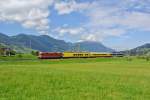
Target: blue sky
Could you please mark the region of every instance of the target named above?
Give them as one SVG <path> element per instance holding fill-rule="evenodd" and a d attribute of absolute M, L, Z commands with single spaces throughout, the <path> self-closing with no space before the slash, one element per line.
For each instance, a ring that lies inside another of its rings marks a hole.
<path fill-rule="evenodd" d="M 49 35 L 58 39 L 64 40 L 68 42 L 87 41 L 97 41 L 101 42 L 107 46 L 119 50 L 129 49 L 141 45 L 145 43 L 150 43 L 150 0 L 4 0 L 0 2 L 0 32 L 9 35 L 15 35 L 21 33 L 36 35 L 40 35 L 44 34 Z"/>

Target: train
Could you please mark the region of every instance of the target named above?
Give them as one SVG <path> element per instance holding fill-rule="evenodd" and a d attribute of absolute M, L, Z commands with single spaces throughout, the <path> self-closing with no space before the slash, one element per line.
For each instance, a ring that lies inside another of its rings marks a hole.
<path fill-rule="evenodd" d="M 123 57 L 124 55 L 120 53 L 108 53 L 94 52 L 40 52 L 38 56 L 39 59 L 53 59 L 68 58 L 91 58 L 106 57 Z"/>

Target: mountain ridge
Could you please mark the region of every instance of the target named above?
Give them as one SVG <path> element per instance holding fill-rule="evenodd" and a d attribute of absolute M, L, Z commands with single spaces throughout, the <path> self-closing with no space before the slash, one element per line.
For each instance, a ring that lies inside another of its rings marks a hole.
<path fill-rule="evenodd" d="M 77 45 L 80 45 L 80 50 L 82 51 L 99 52 L 110 52 L 114 51 L 114 50 L 107 47 L 102 44 L 103 43 L 92 41 L 86 41 L 74 43 L 68 42 L 63 41 L 65 40 L 59 40 L 54 38 L 47 35 L 42 35 L 36 36 L 34 35 L 20 34 L 13 36 L 8 36 L 2 33 L 0 33 L 0 43 L 6 44 L 7 45 L 14 49 L 14 47 L 22 49 L 23 48 L 27 48 L 31 50 L 35 50 L 47 52 L 55 52 L 72 51 L 76 49 L 74 48 L 78 48 Z"/>
<path fill-rule="evenodd" d="M 128 55 L 135 56 L 146 56 L 144 55 L 150 56 L 150 43 L 145 43 L 145 44 L 137 47 L 130 50 L 124 51 L 120 51 Z"/>

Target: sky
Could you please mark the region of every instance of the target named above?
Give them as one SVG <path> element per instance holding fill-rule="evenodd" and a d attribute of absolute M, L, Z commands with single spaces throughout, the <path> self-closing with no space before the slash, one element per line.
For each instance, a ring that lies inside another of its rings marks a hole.
<path fill-rule="evenodd" d="M 91 41 L 95 41 L 100 42 L 107 46 L 117 50 L 124 50 L 133 48 L 142 45 L 146 43 L 150 43 L 150 0 L 0 0 L 0 32 L 10 36 L 15 35 L 22 33 L 34 35 L 48 35 L 58 39 L 64 40 L 68 42 Z"/>

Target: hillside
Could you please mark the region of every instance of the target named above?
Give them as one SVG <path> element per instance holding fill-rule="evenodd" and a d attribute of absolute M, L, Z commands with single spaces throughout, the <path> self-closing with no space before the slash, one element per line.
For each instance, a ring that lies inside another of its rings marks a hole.
<path fill-rule="evenodd" d="M 68 50 L 68 45 L 65 41 L 59 40 L 57 40 L 46 35 L 36 36 L 31 35 L 19 34 L 20 35 L 14 36 L 11 38 L 17 42 L 15 43 L 21 43 L 21 45 L 25 46 L 23 47 L 31 48 L 35 50 L 44 51 L 63 51 Z"/>
<path fill-rule="evenodd" d="M 141 46 L 135 48 L 127 51 L 123 51 L 127 54 L 132 55 L 150 55 L 150 43 L 146 43 L 148 44 L 145 44 Z"/>
<path fill-rule="evenodd" d="M 86 51 L 99 52 L 99 51 L 104 52 L 112 52 L 115 50 L 108 48 L 101 43 L 99 42 L 89 41 L 85 41 L 83 42 L 79 42 L 74 44 L 74 47 L 80 47 L 78 48 L 82 51 Z"/>
<path fill-rule="evenodd" d="M 44 51 L 47 52 L 45 51 L 54 52 L 61 52 L 65 51 L 76 50 L 78 49 L 77 45 L 80 45 L 80 47 L 79 49 L 83 51 L 100 52 L 109 52 L 114 51 L 111 49 L 106 47 L 102 44 L 98 42 L 93 42 L 87 41 L 75 43 L 68 43 L 63 40 L 58 40 L 46 35 L 35 36 L 33 35 L 20 34 L 15 36 L 8 36 L 1 33 L 0 34 L 0 43 L 2 43 L 20 52 L 24 52 L 29 51 L 27 52 L 34 50 Z"/>

